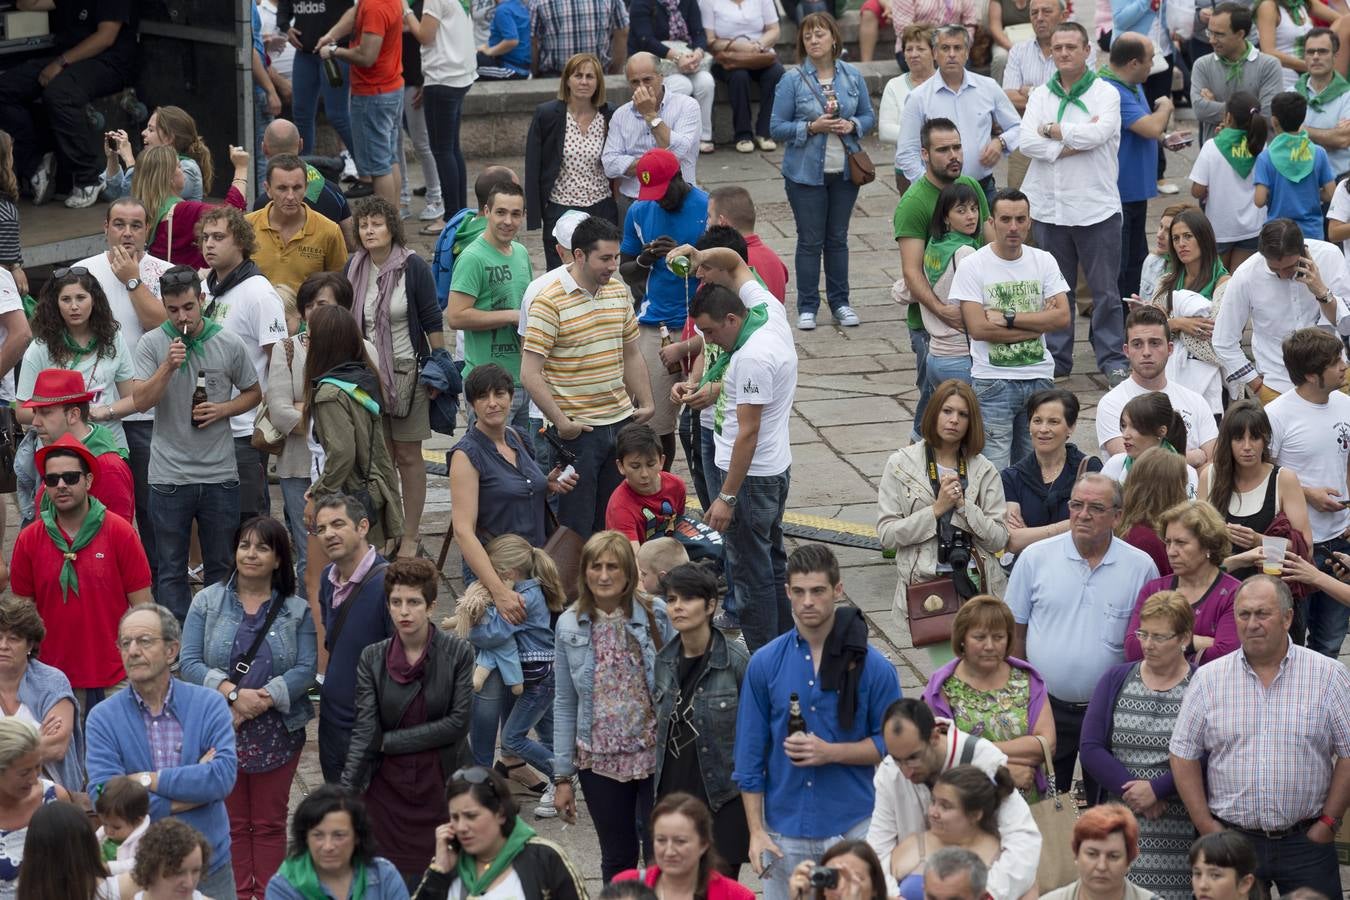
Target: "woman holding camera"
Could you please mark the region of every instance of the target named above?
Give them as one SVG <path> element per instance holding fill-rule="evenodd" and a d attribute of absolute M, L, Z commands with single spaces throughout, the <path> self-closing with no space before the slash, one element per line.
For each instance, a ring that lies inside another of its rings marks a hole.
<path fill-rule="evenodd" d="M 790 877 L 789 889 L 792 900 L 804 900 L 809 897 L 819 900 L 889 900 L 884 870 L 873 848 L 864 840 L 844 840 L 833 845 L 825 851 L 818 864 L 808 860 L 799 864 Z"/>

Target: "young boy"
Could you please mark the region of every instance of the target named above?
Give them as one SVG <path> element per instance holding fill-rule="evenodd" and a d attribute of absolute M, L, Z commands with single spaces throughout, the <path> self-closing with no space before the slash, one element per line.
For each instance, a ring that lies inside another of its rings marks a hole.
<path fill-rule="evenodd" d="M 643 544 L 637 551 L 637 560 L 641 590 L 652 597 L 663 596 L 662 581 L 669 572 L 678 566 L 689 562 L 689 557 L 683 545 L 676 538 L 660 537 Z"/>
<path fill-rule="evenodd" d="M 665 459 L 660 440 L 647 425 L 630 424 L 620 431 L 615 444 L 616 463 L 625 481 L 616 488 L 609 500 L 606 511 L 606 528 L 618 531 L 629 538 L 635 550 L 650 539 L 672 534 L 678 517 L 684 514 L 687 488 L 681 477 L 663 470 Z"/>
<path fill-rule="evenodd" d="M 1268 208 L 1268 219 L 1289 218 L 1299 225 L 1305 237 L 1320 240 L 1324 238 L 1322 204 L 1330 201 L 1335 189 L 1335 178 L 1325 150 L 1312 142 L 1303 126 L 1307 110 L 1307 100 L 1297 92 L 1283 92 L 1275 96 L 1270 104 L 1276 135 L 1258 155 L 1253 174 L 1255 206 Z"/>
<path fill-rule="evenodd" d="M 532 54 L 531 45 L 531 24 L 529 7 L 521 0 L 497 0 L 497 5 L 492 15 L 488 42 L 477 47 L 478 79 L 503 80 L 529 78 Z"/>
<path fill-rule="evenodd" d="M 116 875 L 131 871 L 134 865 L 136 848 L 141 837 L 149 826 L 149 792 L 140 783 L 126 776 L 118 776 L 109 780 L 95 798 L 94 806 L 101 824 L 96 834 L 105 861 L 111 874 Z"/>

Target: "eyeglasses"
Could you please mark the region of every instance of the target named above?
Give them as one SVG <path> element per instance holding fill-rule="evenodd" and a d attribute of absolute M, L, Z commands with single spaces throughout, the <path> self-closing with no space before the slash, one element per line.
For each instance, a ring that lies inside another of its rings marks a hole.
<path fill-rule="evenodd" d="M 58 279 L 63 279 L 69 276 L 83 277 L 91 275 L 87 268 L 79 266 L 58 268 L 53 270 L 53 278 Z"/>
<path fill-rule="evenodd" d="M 1085 512 L 1093 516 L 1103 515 L 1109 512 L 1116 510 L 1117 506 L 1105 506 L 1097 503 L 1089 504 L 1079 500 L 1070 500 L 1067 505 L 1071 512 L 1080 514 Z"/>
<path fill-rule="evenodd" d="M 133 644 L 142 650 L 147 650 L 156 644 L 166 639 L 160 636 L 141 635 L 134 638 L 123 638 L 119 639 L 115 642 L 115 646 L 121 651 L 125 653 L 131 648 Z"/>
<path fill-rule="evenodd" d="M 1141 644 L 1148 643 L 1164 643 L 1177 637 L 1177 633 L 1163 634 L 1156 634 L 1142 630 L 1137 630 L 1133 634 Z"/>
<path fill-rule="evenodd" d="M 84 477 L 84 473 L 77 471 L 67 471 L 65 472 L 44 474 L 43 479 L 44 484 L 50 488 L 56 488 L 59 484 L 63 483 L 69 486 L 75 485 Z"/>
<path fill-rule="evenodd" d="M 195 285 L 199 283 L 199 277 L 195 271 L 187 270 L 166 273 L 160 277 L 160 282 L 161 286 L 172 286 Z"/>

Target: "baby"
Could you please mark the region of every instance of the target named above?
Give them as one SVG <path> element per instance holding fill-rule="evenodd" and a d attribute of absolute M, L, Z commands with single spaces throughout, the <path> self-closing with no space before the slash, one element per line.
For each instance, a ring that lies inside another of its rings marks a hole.
<path fill-rule="evenodd" d="M 149 825 L 149 794 L 146 787 L 126 776 L 118 776 L 109 780 L 96 795 L 94 805 L 101 824 L 96 833 L 104 859 L 111 874 L 115 875 L 130 872 L 134 864 L 137 844 Z"/>

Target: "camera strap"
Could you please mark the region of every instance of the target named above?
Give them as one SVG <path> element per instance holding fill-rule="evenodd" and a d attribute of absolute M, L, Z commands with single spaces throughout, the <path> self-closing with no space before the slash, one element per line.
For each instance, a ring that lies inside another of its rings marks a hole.
<path fill-rule="evenodd" d="M 968 540 L 964 543 L 970 548 L 970 555 L 962 564 L 952 566 L 952 580 L 957 593 L 963 600 L 980 592 L 981 584 L 973 580 L 968 569 L 972 562 L 979 568 L 980 563 L 972 541 Z M 954 507 L 938 518 L 937 533 L 939 548 L 938 557 L 940 561 L 948 561 L 958 531 L 964 535 L 968 533 L 953 525 Z M 930 445 L 925 444 L 926 470 L 935 498 L 940 490 L 939 472 L 934 453 Z M 962 453 L 958 458 L 957 474 L 963 494 L 967 489 L 968 481 L 968 467 L 966 457 Z M 983 582 L 982 572 L 979 582 Z"/>
<path fill-rule="evenodd" d="M 925 443 L 926 471 L 935 499 L 940 491 L 940 484 L 939 471 L 931 445 Z M 941 516 L 938 521 L 938 532 L 940 543 L 949 545 L 951 541 L 953 508 Z M 957 474 L 960 486 L 963 492 L 967 490 L 967 461 L 963 453 L 958 458 Z"/>

